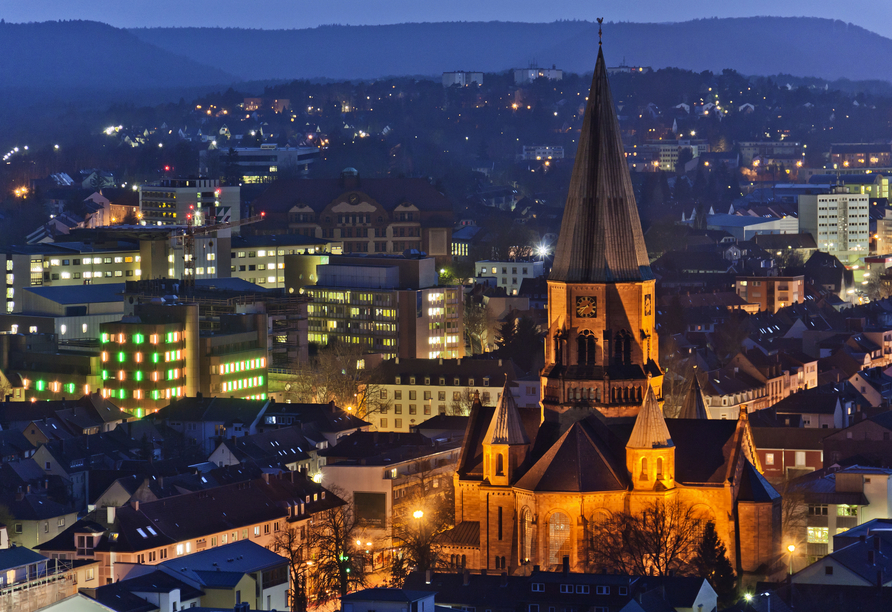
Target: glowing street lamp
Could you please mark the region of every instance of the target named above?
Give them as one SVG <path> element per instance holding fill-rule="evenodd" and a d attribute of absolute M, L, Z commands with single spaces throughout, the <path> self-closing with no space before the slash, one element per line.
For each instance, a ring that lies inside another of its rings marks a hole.
<path fill-rule="evenodd" d="M 795 545 L 790 544 L 786 547 L 790 555 L 789 564 L 789 573 L 792 577 L 793 571 L 793 555 L 796 549 Z"/>

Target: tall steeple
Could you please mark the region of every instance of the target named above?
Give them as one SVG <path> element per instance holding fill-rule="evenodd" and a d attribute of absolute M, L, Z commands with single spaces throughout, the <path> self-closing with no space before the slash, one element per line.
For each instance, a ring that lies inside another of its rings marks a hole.
<path fill-rule="evenodd" d="M 695 371 L 692 375 L 691 383 L 681 405 L 677 418 L 686 419 L 708 419 L 708 412 L 706 408 L 703 392 Z"/>
<path fill-rule="evenodd" d="M 600 47 L 586 109 L 553 267 L 549 277 L 550 281 L 608 283 L 645 281 L 653 279 L 621 137 L 619 125 L 609 87 L 607 71 L 603 53 Z"/>

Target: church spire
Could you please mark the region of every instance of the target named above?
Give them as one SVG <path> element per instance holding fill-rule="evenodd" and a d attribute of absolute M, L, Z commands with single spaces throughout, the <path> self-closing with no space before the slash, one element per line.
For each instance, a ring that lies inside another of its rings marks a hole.
<path fill-rule="evenodd" d="M 500 398 L 483 442 L 485 444 L 527 445 L 529 441 L 522 424 L 518 410 L 507 380 L 506 380 Z"/>
<path fill-rule="evenodd" d="M 678 417 L 682 419 L 708 419 L 708 412 L 706 409 L 704 398 L 701 386 L 695 372 L 692 375 L 692 380 L 681 406 Z"/>
<path fill-rule="evenodd" d="M 620 129 L 610 91 L 605 61 L 600 46 L 586 109 L 554 263 L 549 280 L 567 282 L 635 282 L 653 279 L 620 133 Z"/>
<path fill-rule="evenodd" d="M 633 449 L 649 449 L 674 447 L 664 416 L 651 386 L 648 385 L 645 399 L 636 420 L 629 440 L 626 447 Z"/>

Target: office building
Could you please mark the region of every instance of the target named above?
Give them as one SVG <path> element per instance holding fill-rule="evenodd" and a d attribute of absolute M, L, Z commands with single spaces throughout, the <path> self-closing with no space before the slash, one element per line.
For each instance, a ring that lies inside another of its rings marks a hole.
<path fill-rule="evenodd" d="M 544 261 L 500 261 L 482 260 L 475 263 L 475 268 L 480 282 L 484 283 L 488 281 L 498 287 L 504 289 L 508 295 L 517 295 L 524 280 L 544 276 Z"/>
<path fill-rule="evenodd" d="M 240 220 L 240 186 L 224 186 L 219 180 L 207 178 L 165 178 L 153 184 L 139 185 L 139 216 L 141 225 L 203 225 Z"/>
<path fill-rule="evenodd" d="M 541 68 L 535 66 L 531 66 L 527 68 L 513 69 L 515 85 L 530 84 L 540 77 L 549 80 L 562 80 L 563 74 L 562 70 L 557 68 L 553 65 L 551 69 Z"/>
<path fill-rule="evenodd" d="M 231 173 L 242 184 L 269 183 L 281 178 L 291 178 L 308 175 L 309 165 L 320 157 L 320 149 L 312 146 L 296 147 L 285 146 L 281 147 L 274 144 L 263 144 L 259 147 L 216 148 L 213 144 L 210 149 L 199 151 L 199 171 L 204 176 L 221 176 L 225 173 Z"/>

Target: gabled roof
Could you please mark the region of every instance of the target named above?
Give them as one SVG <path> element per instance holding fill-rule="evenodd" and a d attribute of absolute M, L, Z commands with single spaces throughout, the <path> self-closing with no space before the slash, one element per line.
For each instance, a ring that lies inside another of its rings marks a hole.
<path fill-rule="evenodd" d="M 506 379 L 498 404 L 491 420 L 486 434 L 484 438 L 484 444 L 528 445 L 529 441 L 523 428 L 518 410 L 508 383 Z"/>
<path fill-rule="evenodd" d="M 760 503 L 770 502 L 781 497 L 780 495 L 756 468 L 749 461 L 745 459 L 738 492 L 738 500 Z"/>
<path fill-rule="evenodd" d="M 620 282 L 649 280 L 653 278 L 621 137 L 621 132 L 609 86 L 607 70 L 602 51 L 599 49 L 563 218 L 560 235 L 549 280 L 569 282 Z"/>
<path fill-rule="evenodd" d="M 581 422 L 576 422 L 564 434 L 533 466 L 516 484 L 517 488 L 533 491 L 590 492 L 627 490 L 625 467 L 620 468 L 610 449 L 598 436 Z"/>
<path fill-rule="evenodd" d="M 674 446 L 669 433 L 662 411 L 650 385 L 648 385 L 646 397 L 638 414 L 630 437 L 627 444 L 627 448 L 646 449 L 670 447 Z"/>
<path fill-rule="evenodd" d="M 175 422 L 222 422 L 228 427 L 235 423 L 249 425 L 255 422 L 264 412 L 268 404 L 268 400 L 252 400 L 232 398 L 204 397 L 185 397 L 178 400 L 161 409 L 156 413 L 155 418 Z"/>
<path fill-rule="evenodd" d="M 6 572 L 7 570 L 34 563 L 47 560 L 47 557 L 22 546 L 13 546 L 6 549 L 0 549 L 0 572 Z"/>

